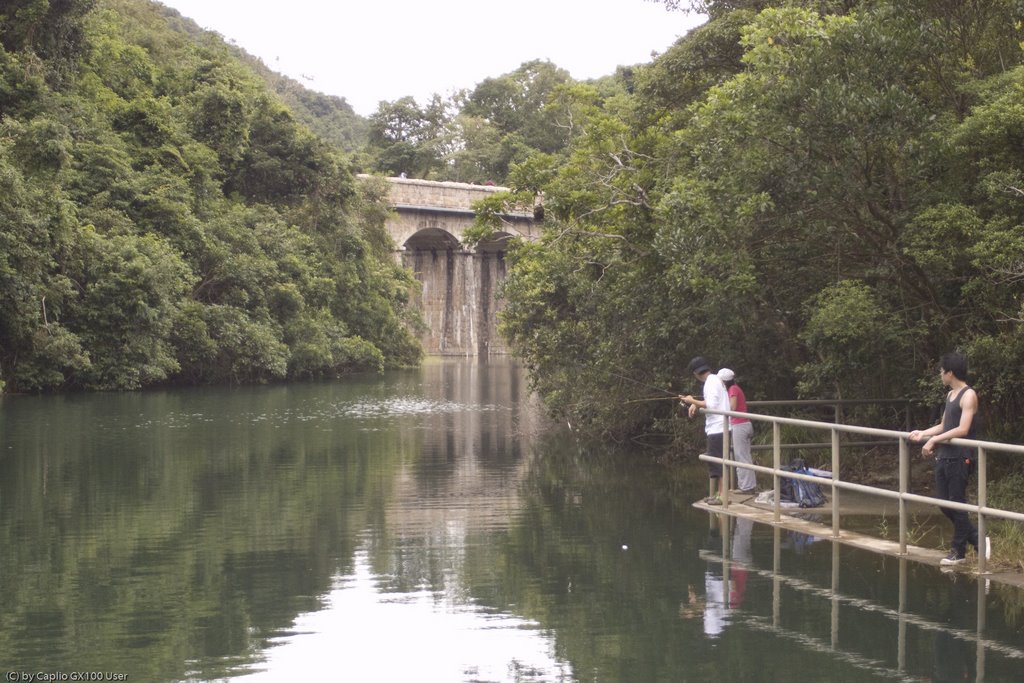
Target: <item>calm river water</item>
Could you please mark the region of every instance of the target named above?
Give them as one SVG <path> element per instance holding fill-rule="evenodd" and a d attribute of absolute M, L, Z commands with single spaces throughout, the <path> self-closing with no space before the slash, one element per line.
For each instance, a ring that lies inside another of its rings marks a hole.
<path fill-rule="evenodd" d="M 700 464 L 665 469 L 643 453 L 582 447 L 558 425 L 546 425 L 515 364 L 432 360 L 420 369 L 331 383 L 47 397 L 7 397 L 0 400 L 0 669 L 5 680 L 252 681 L 715 681 L 1024 680 L 1024 596 L 1020 591 L 933 569 L 697 511 L 690 506 L 707 488 Z"/>

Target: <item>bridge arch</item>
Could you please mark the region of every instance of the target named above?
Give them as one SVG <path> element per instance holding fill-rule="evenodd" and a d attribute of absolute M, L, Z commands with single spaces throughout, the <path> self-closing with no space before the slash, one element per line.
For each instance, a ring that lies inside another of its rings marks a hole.
<path fill-rule="evenodd" d="M 471 248 L 466 248 L 454 234 L 442 227 L 425 227 L 410 235 L 403 244 L 398 245 L 400 252 L 405 252 L 419 250 L 451 250 L 503 256 L 509 245 L 509 240 L 517 236 L 511 233 L 503 231 L 497 231 L 489 239 L 481 241 Z"/>
<path fill-rule="evenodd" d="M 462 246 L 459 240 L 450 232 L 442 228 L 430 227 L 419 230 L 411 235 L 400 247 L 404 251 L 449 249 L 456 250 L 461 250 Z"/>

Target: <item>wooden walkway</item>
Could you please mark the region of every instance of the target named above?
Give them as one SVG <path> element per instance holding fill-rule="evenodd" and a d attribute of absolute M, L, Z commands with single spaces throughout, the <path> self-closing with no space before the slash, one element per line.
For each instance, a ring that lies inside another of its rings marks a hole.
<path fill-rule="evenodd" d="M 862 549 L 899 558 L 899 543 L 853 530 L 841 529 L 838 539 L 833 537 L 831 523 L 831 499 L 824 506 L 817 508 L 783 508 L 778 526 L 784 529 L 795 531 Z M 692 505 L 708 512 L 752 519 L 756 522 L 775 527 L 773 507 L 756 503 L 752 495 L 730 494 L 729 506 L 709 506 L 701 500 Z M 851 517 L 863 515 L 867 516 L 895 518 L 898 525 L 898 514 L 895 501 L 844 490 L 840 499 L 840 513 Z M 942 558 L 946 556 L 948 549 L 933 549 L 908 544 L 905 557 L 909 560 L 938 567 Z M 1024 575 L 1015 571 L 998 571 L 985 574 L 983 578 L 1024 588 Z M 936 507 L 909 504 L 918 515 L 939 515 L 941 520 L 936 523 L 949 524 Z M 976 565 L 970 561 L 952 568 L 958 571 L 976 575 Z M 823 519 L 821 521 L 807 519 L 808 515 Z"/>

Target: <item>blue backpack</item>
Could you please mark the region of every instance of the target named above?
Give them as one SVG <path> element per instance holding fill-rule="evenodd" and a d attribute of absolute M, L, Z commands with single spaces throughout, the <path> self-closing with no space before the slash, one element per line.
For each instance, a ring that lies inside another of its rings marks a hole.
<path fill-rule="evenodd" d="M 795 502 L 802 508 L 813 508 L 823 506 L 827 501 L 819 485 L 813 482 L 798 479 L 782 478 L 780 484 L 780 499 L 784 501 Z M 797 458 L 792 460 L 790 464 L 781 468 L 785 471 L 807 475 L 811 474 L 802 459 Z"/>

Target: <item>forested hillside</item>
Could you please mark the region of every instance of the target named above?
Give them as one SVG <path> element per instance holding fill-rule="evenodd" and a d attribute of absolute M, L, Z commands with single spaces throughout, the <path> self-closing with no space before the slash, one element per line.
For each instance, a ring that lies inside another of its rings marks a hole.
<path fill-rule="evenodd" d="M 0 8 L 0 378 L 9 392 L 74 388 L 131 389 L 158 383 L 248 382 L 321 376 L 416 362 L 420 352 L 403 316 L 412 276 L 393 265 L 378 187 L 357 187 L 342 149 L 311 132 L 236 50 L 163 6 L 143 0 L 12 0 Z M 320 117 L 345 116 L 347 105 L 336 99 Z M 299 92 L 312 109 L 325 102 Z"/>
<path fill-rule="evenodd" d="M 631 401 L 648 393 L 643 385 L 696 390 L 685 368 L 690 358 L 701 353 L 735 370 L 752 397 L 912 398 L 931 405 L 939 399 L 938 358 L 952 348 L 967 352 L 982 401 L 986 438 L 1020 440 L 1024 392 L 1024 86 L 1022 6 L 1015 1 L 873 0 L 765 2 L 712 0 L 694 3 L 711 18 L 650 64 L 634 69 L 617 94 L 579 83 L 563 89 L 547 103 L 568 135 L 564 149 L 538 152 L 510 166 L 509 183 L 524 197 L 543 191 L 547 222 L 544 240 L 513 249 L 503 325 L 552 410 L 584 429 L 625 435 L 672 411 L 666 403 Z"/>
<path fill-rule="evenodd" d="M 990 438 L 1024 438 L 1017 416 L 1024 408 L 1024 170 L 1021 166 L 1024 12 L 1013 0 L 664 1 L 666 5 L 704 11 L 710 20 L 654 60 L 584 84 L 550 62 L 534 61 L 446 99 L 386 101 L 365 121 L 342 100 L 309 92 L 171 10 L 144 0 L 16 0 L 0 13 L 0 377 L 9 390 L 136 387 L 165 382 L 244 382 L 325 375 L 415 361 L 419 352 L 402 318 L 411 276 L 392 265 L 374 186 L 358 189 L 350 170 L 511 185 L 507 202 L 544 200 L 546 235 L 542 243 L 512 249 L 503 325 L 550 408 L 583 428 L 624 435 L 669 414 L 668 404 L 629 402 L 646 386 L 690 388 L 684 365 L 698 352 L 736 369 L 752 397 L 905 397 L 928 403 L 938 398 L 937 358 L 954 347 L 969 354 Z"/>

